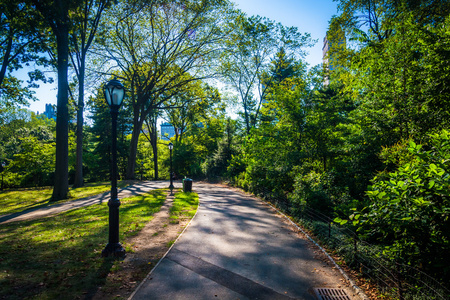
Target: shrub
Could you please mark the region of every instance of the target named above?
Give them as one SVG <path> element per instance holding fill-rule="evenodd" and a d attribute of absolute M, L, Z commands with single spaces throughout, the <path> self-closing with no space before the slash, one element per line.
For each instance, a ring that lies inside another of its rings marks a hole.
<path fill-rule="evenodd" d="M 362 213 L 356 213 L 351 217 L 357 223 L 361 223 L 360 230 L 364 231 L 369 237 L 375 238 L 385 245 L 385 254 L 394 258 L 402 258 L 406 264 L 423 267 L 442 276 L 450 277 L 450 266 L 446 263 L 447 255 L 450 251 L 450 135 L 448 131 L 444 130 L 437 134 L 430 135 L 429 145 L 422 146 L 410 141 L 404 145 L 408 152 L 408 159 L 402 158 L 393 172 L 384 172 L 375 177 L 367 194 L 373 204 L 365 208 Z M 405 151 L 400 147 L 395 147 L 392 151 Z M 396 157 L 395 153 L 389 157 Z M 360 220 L 356 219 L 360 215 Z"/>

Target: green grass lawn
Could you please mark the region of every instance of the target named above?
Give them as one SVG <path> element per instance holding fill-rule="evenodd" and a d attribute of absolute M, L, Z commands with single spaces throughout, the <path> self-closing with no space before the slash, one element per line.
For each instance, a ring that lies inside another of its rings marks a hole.
<path fill-rule="evenodd" d="M 52 188 L 41 188 L 39 189 L 31 189 L 9 190 L 0 192 L 0 215 L 4 215 L 22 211 L 27 209 L 50 205 L 56 202 L 48 203 L 52 195 Z M 70 188 L 69 190 L 70 196 L 70 200 L 74 200 L 107 192 L 111 190 L 111 183 L 90 183 L 82 187 L 74 189 Z M 118 187 L 121 188 L 125 187 L 133 183 L 129 181 L 118 181 Z"/>
<path fill-rule="evenodd" d="M 108 242 L 108 205 L 104 203 L 74 210 L 59 214 L 52 217 L 29 221 L 0 224 L 0 299 L 71 299 L 84 298 L 95 291 L 97 287 L 104 284 L 109 273 L 114 267 L 114 259 L 101 258 L 101 252 Z M 121 200 L 120 213 L 120 241 L 124 241 L 126 237 L 132 236 L 142 229 L 152 218 L 153 213 L 158 212 L 165 199 L 166 192 L 160 189 L 146 194 Z M 29 190 L 28 195 L 43 192 Z M 125 243 L 124 247 L 128 250 L 132 247 Z"/>

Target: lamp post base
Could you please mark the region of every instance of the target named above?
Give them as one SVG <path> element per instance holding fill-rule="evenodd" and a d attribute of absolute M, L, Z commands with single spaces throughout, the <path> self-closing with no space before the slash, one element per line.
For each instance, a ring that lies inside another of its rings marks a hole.
<path fill-rule="evenodd" d="M 110 244 L 109 242 L 104 249 L 102 251 L 102 257 L 107 257 L 111 256 L 116 257 L 125 257 L 126 255 L 126 251 L 122 246 L 120 243 Z"/>

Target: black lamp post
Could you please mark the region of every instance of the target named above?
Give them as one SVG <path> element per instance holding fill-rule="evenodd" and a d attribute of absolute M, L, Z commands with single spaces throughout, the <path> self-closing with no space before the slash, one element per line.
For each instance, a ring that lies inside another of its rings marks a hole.
<path fill-rule="evenodd" d="M 171 197 L 173 194 L 172 192 L 174 188 L 173 183 L 173 178 L 172 161 L 172 156 L 173 144 L 171 141 L 168 145 L 170 152 L 170 184 L 169 186 L 170 192 Z"/>
<path fill-rule="evenodd" d="M 117 123 L 118 111 L 122 103 L 122 101 L 125 95 L 125 91 L 124 87 L 117 79 L 113 79 L 104 86 L 104 92 L 105 98 L 110 108 L 112 120 L 112 152 L 111 175 L 111 197 L 108 203 L 109 209 L 109 241 L 108 243 L 102 252 L 102 256 L 106 257 L 109 256 L 121 257 L 125 256 L 125 250 L 119 242 L 119 212 L 120 200 L 118 199 L 117 184 Z"/>

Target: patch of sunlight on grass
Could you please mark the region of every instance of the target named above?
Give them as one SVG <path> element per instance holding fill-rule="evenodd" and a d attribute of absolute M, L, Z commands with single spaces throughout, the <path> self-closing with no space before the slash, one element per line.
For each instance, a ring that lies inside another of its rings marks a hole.
<path fill-rule="evenodd" d="M 197 194 L 192 192 L 181 192 L 176 194 L 171 208 L 170 209 L 170 213 L 171 219 L 175 219 L 181 216 L 192 218 L 195 214 L 198 207 L 199 199 Z"/>
<path fill-rule="evenodd" d="M 110 183 L 101 182 L 99 183 L 89 183 L 82 187 L 74 189 L 70 188 L 69 191 L 70 198 L 56 202 L 49 202 L 52 195 L 52 189 L 48 187 L 42 188 L 34 188 L 0 191 L 0 203 L 3 203 L 0 207 L 0 215 L 4 215 L 23 211 L 28 209 L 51 205 L 53 204 L 71 200 L 74 200 L 99 194 L 110 191 L 111 187 Z M 123 188 L 133 183 L 129 181 L 118 181 L 118 187 Z"/>
<path fill-rule="evenodd" d="M 108 239 L 108 207 L 105 203 L 81 208 L 56 215 L 50 218 L 4 224 L 0 228 L 0 268 L 1 272 L 0 299 L 7 298 L 13 295 L 18 299 L 57 299 L 63 295 L 67 299 L 83 298 L 88 293 L 94 289 L 105 284 L 107 275 L 114 269 L 114 260 L 101 258 L 101 251 L 106 246 Z M 165 201 L 165 193 L 157 190 L 138 197 L 123 199 L 120 209 L 120 225 L 119 240 L 124 242 L 127 237 L 134 235 L 143 228 Z M 129 250 L 132 245 L 123 245 Z"/>

